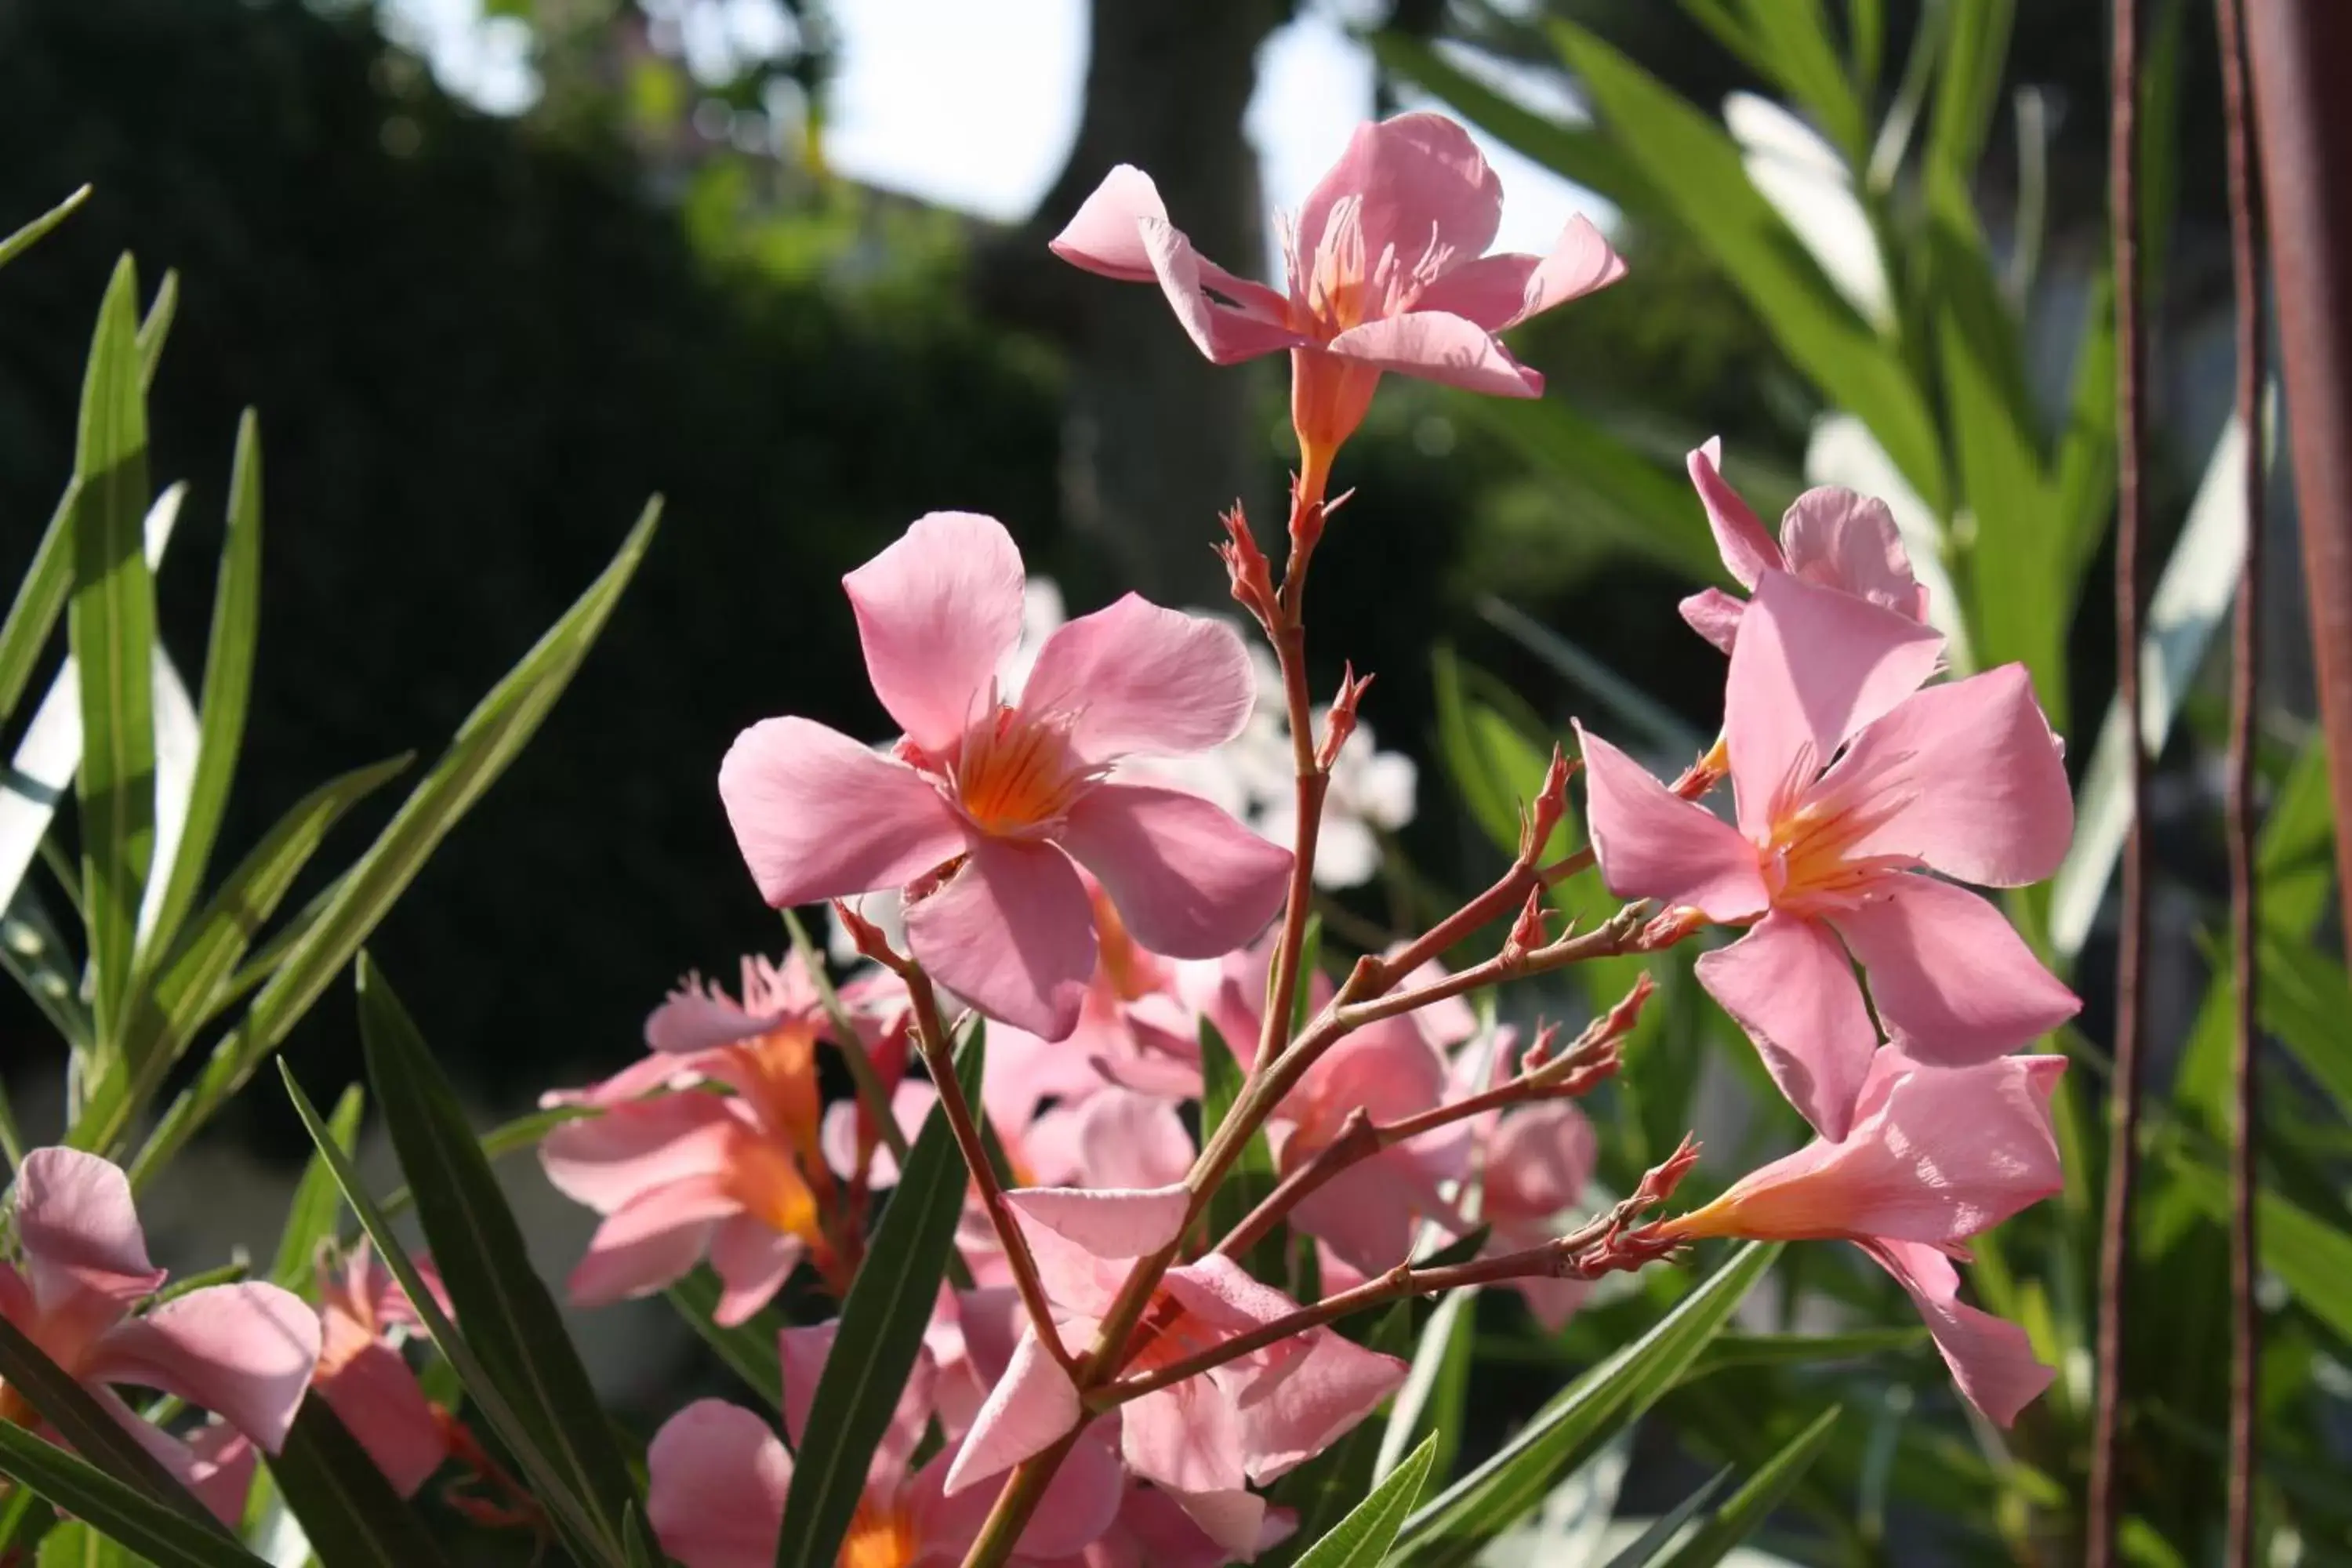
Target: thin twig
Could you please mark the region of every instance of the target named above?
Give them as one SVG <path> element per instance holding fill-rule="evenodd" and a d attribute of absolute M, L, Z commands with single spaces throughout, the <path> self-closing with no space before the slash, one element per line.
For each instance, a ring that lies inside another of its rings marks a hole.
<path fill-rule="evenodd" d="M 2243 500 L 2245 536 L 2234 627 L 2234 658 L 2225 805 L 2230 867 L 2232 959 L 2234 1128 L 2231 1279 L 2232 1355 L 2225 1554 L 2226 1568 L 2252 1568 L 2255 1555 L 2255 1491 L 2259 1461 L 2258 1403 L 2261 1328 L 2254 1291 L 2257 1251 L 2257 994 L 2258 973 L 2253 754 L 2259 698 L 2264 476 L 2262 403 L 2265 350 L 2256 209 L 2259 197 L 2252 163 L 2251 101 L 2239 0 L 2217 0 L 2216 12 L 2224 106 L 2236 315 L 2237 412 L 2246 444 Z"/>
<path fill-rule="evenodd" d="M 2096 1327 L 2096 1390 L 2085 1555 L 2089 1568 L 2112 1568 L 2121 1510 L 2120 1450 L 2133 1204 L 2137 1178 L 2145 950 L 2147 939 L 2146 817 L 2148 773 L 2141 700 L 2140 466 L 2143 432 L 2137 154 L 2137 0 L 2116 0 L 2112 42 L 2109 170 L 2116 300 L 2118 416 L 2117 540 L 2115 579 L 2119 700 L 2125 714 L 2130 784 L 2129 818 L 2122 866 L 2122 896 L 2108 1161 L 2100 1248 L 2101 1291 Z"/>
<path fill-rule="evenodd" d="M 936 1091 L 1011 1270 L 1035 1336 L 1066 1371 L 1076 1373 L 1077 1363 L 1063 1343 L 1034 1260 L 1007 1203 L 973 1111 L 964 1096 L 929 977 L 919 964 L 908 963 L 900 973 L 907 982 L 920 1047 Z"/>
<path fill-rule="evenodd" d="M 892 1110 L 890 1098 L 863 1046 L 863 1037 L 825 969 L 824 960 L 794 910 L 789 908 L 781 910 L 795 954 L 799 957 L 818 994 L 820 1004 L 835 1031 L 836 1047 L 849 1071 L 856 1096 L 885 1145 L 902 1167 L 909 1153 L 909 1144 Z"/>

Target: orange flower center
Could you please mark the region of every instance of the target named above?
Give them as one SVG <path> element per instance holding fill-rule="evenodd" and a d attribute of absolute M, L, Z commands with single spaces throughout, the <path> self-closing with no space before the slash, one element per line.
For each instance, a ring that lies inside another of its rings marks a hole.
<path fill-rule="evenodd" d="M 1807 902 L 1834 906 L 1849 902 L 1861 889 L 1890 873 L 1909 868 L 1916 863 L 1906 855 L 1854 854 L 1856 847 L 1906 805 L 1909 793 L 1899 774 L 1906 757 L 1898 757 L 1870 773 L 1840 778 L 1832 774 L 1806 793 L 1787 787 L 1781 796 L 1790 804 L 1776 815 L 1761 849 L 1762 870 L 1775 906 L 1802 908 Z"/>
<path fill-rule="evenodd" d="M 972 726 L 964 736 L 949 773 L 956 803 L 973 826 L 991 835 L 1018 836 L 1059 819 L 1099 773 L 1073 756 L 1065 726 L 1027 717 L 1000 703 L 992 714 Z"/>
<path fill-rule="evenodd" d="M 733 1141 L 728 1163 L 727 1191 L 746 1211 L 780 1234 L 793 1236 L 816 1246 L 824 1240 L 815 1197 L 791 1152 L 746 1130 Z"/>
<path fill-rule="evenodd" d="M 915 1561 L 919 1543 L 913 1519 L 906 1512 L 861 1497 L 836 1561 L 836 1568 L 906 1568 Z"/>

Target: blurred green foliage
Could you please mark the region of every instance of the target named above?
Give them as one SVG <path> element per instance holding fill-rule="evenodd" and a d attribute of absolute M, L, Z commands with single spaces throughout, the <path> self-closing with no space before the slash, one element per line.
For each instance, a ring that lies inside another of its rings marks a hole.
<path fill-rule="evenodd" d="M 108 265 L 124 248 L 187 279 L 175 341 L 152 396 L 155 480 L 190 479 L 189 540 L 159 579 L 164 638 L 194 678 L 215 554 L 236 411 L 257 405 L 268 430 L 270 518 L 250 733 L 223 849 L 238 854 L 320 774 L 441 738 L 604 562 L 637 497 L 666 493 L 672 521 L 578 686 L 514 774 L 441 853 L 375 945 L 415 985 L 462 1071 L 517 1089 L 543 1083 L 556 1062 L 628 1050 L 637 1019 L 686 966 L 779 941 L 745 881 L 710 784 L 725 740 L 752 719 L 789 709 L 879 734 L 836 579 L 926 509 L 954 506 L 999 512 L 1034 547 L 1054 542 L 1058 407 L 1051 356 L 974 321 L 959 302 L 948 246 L 894 249 L 891 268 L 763 267 L 782 239 L 700 247 L 618 146 L 547 136 L 453 103 L 360 12 L 325 17 L 289 0 L 34 0 L 0 10 L 0 210 L 28 217 L 86 180 L 98 193 L 73 222 L 0 276 L 0 558 L 22 566 L 68 473 L 81 356 Z M 922 220 L 835 205 L 816 221 L 900 229 Z"/>

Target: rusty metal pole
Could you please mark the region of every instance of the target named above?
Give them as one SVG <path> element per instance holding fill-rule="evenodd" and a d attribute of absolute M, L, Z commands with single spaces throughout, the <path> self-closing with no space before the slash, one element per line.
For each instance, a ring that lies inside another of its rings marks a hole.
<path fill-rule="evenodd" d="M 2352 105 L 2344 96 L 2344 68 L 2352 59 L 2352 4 L 2345 0 L 2248 0 L 2247 30 L 2280 349 L 2315 657 L 2336 817 L 2339 887 L 2352 889 Z M 2352 923 L 2347 923 L 2347 960 L 2352 960 Z"/>

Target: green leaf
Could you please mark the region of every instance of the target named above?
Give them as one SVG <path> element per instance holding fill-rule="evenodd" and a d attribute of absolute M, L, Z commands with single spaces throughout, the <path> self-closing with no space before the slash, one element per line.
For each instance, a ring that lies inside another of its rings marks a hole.
<path fill-rule="evenodd" d="M 1715 1338 L 1680 1379 L 1685 1384 L 1727 1368 L 1807 1365 L 1864 1358 L 1886 1353 L 1909 1353 L 1929 1342 L 1925 1328 L 1882 1328 L 1819 1335 L 1724 1332 Z"/>
<path fill-rule="evenodd" d="M 462 723 L 449 748 L 367 850 L 336 885 L 332 896 L 282 959 L 236 1028 L 220 1047 L 140 1159 L 142 1171 L 167 1156 L 261 1064 L 358 949 L 449 831 L 521 751 L 569 683 L 616 605 L 649 544 L 661 512 L 658 498 L 649 502 L 612 563 Z"/>
<path fill-rule="evenodd" d="M 1417 1564 L 1456 1564 L 1471 1562 L 1482 1545 L 1533 1509 L 1559 1480 L 1641 1415 L 1673 1385 L 1724 1324 L 1778 1254 L 1779 1246 L 1750 1242 L 1643 1335 L 1585 1373 L 1545 1406 L 1507 1445 L 1409 1520 L 1399 1542 Z"/>
<path fill-rule="evenodd" d="M 142 527 L 149 504 L 146 418 L 139 361 L 136 271 L 127 255 L 118 264 L 101 304 L 83 394 L 78 440 L 68 637 L 78 675 L 84 751 L 76 778 L 94 1016 L 101 1053 L 111 1051 L 120 1038 L 132 980 L 137 916 L 152 852 L 155 828 L 154 747 L 152 693 L 154 603 Z"/>
<path fill-rule="evenodd" d="M 1235 1228 L 1275 1190 L 1279 1179 L 1269 1141 L 1262 1128 L 1253 1134 L 1210 1197 L 1204 1212 L 1207 1237 L 1212 1244 Z M 1198 1025 L 1203 1084 L 1201 1103 L 1201 1141 L 1204 1148 L 1226 1119 L 1242 1091 L 1246 1079 L 1234 1056 L 1213 1024 L 1204 1016 Z M 1271 1282 L 1284 1279 L 1286 1262 L 1284 1227 L 1278 1227 L 1239 1260 L 1255 1279 Z"/>
<path fill-rule="evenodd" d="M 1928 192 L 1928 238 L 1938 357 L 1958 457 L 1960 498 L 1975 524 L 1968 552 L 1971 649 L 1984 668 L 2014 660 L 2025 663 L 2053 727 L 2065 726 L 2064 633 L 2070 619 L 2071 579 L 2064 567 L 2071 542 L 2055 517 L 2034 434 L 2034 413 L 2021 362 L 2020 330 L 2000 291 L 1967 188 L 1957 176 L 1936 175 Z"/>
<path fill-rule="evenodd" d="M 112 1153 L 188 1044 L 219 1009 L 226 980 L 332 827 L 350 808 L 404 770 L 412 759 L 404 755 L 333 778 L 298 801 L 225 879 L 190 924 L 180 945 L 146 984 L 129 1037 L 141 1044 L 129 1054 L 138 1064 L 120 1063 L 94 1086 L 69 1139 L 75 1146 Z M 153 1163 L 144 1153 L 131 1172 L 139 1185 Z M 168 1144 L 173 1121 L 169 1117 L 155 1137 Z"/>
<path fill-rule="evenodd" d="M 1510 147 L 1574 184 L 1586 187 L 1624 208 L 1656 205 L 1643 174 L 1604 134 L 1588 125 L 1566 124 L 1529 110 L 1457 65 L 1426 41 L 1399 30 L 1374 33 L 1369 42 L 1381 68 L 1416 84 Z"/>
<path fill-rule="evenodd" d="M 81 483 L 79 468 L 58 500 L 0 630 L 0 721 L 12 715 L 41 658 L 57 617 L 64 608 L 72 580 L 73 521 L 78 510 Z M 154 365 L 168 331 L 173 303 L 173 275 L 169 274 L 139 332 L 143 391 L 152 382 Z"/>
<path fill-rule="evenodd" d="M 311 1282 L 319 1247 L 336 1237 L 342 1201 L 333 1173 L 322 1156 L 312 1154 L 292 1196 L 269 1277 L 281 1287 L 300 1292 Z M 327 1123 L 339 1150 L 348 1156 L 354 1152 L 365 1099 L 362 1088 L 355 1083 L 346 1087 Z"/>
<path fill-rule="evenodd" d="M 1433 1462 L 1435 1435 L 1423 1440 L 1387 1479 L 1297 1560 L 1297 1568 L 1373 1568 L 1384 1562 L 1403 1521 L 1420 1496 Z"/>
<path fill-rule="evenodd" d="M 770 1407 L 781 1411 L 782 1398 L 778 1335 L 784 1324 L 772 1308 L 763 1309 L 746 1322 L 730 1327 L 717 1324 L 714 1314 L 724 1288 L 713 1271 L 703 1264 L 666 1289 L 666 1297 L 689 1326 Z"/>
<path fill-rule="evenodd" d="M 1295 1533 L 1272 1558 L 1271 1568 L 1295 1563 L 1296 1554 L 1330 1531 L 1348 1510 L 1373 1486 L 1382 1424 L 1368 1419 L 1359 1423 L 1322 1454 L 1278 1480 L 1270 1496 L 1276 1504 L 1292 1509 L 1297 1517 Z M 1363 1342 L 1367 1349 L 1402 1359 L 1411 1351 L 1414 1327 L 1413 1302 L 1399 1300 L 1383 1312 Z"/>
<path fill-rule="evenodd" d="M 325 1161 L 380 1258 L 399 1282 L 436 1350 L 530 1479 L 532 1495 L 547 1510 L 560 1531 L 593 1563 L 615 1563 L 612 1546 L 504 1396 L 499 1384 L 446 1314 L 379 1205 L 367 1192 L 349 1157 L 335 1143 L 332 1132 L 283 1061 L 279 1063 L 280 1079 L 320 1158 Z"/>
<path fill-rule="evenodd" d="M 2261 1267 L 2275 1275 L 2302 1306 L 2347 1344 L 2352 1344 L 2352 1292 L 2345 1289 L 2345 1281 L 2352 1279 L 2352 1233 L 2315 1215 L 2266 1186 L 2258 1194 L 2256 1227 Z M 2226 1225 L 2232 1209 L 2229 1180 L 2211 1162 L 2176 1146 L 2167 1150 L 2169 1164 L 2210 1216 Z"/>
<path fill-rule="evenodd" d="M 74 1378 L 64 1372 L 27 1336 L 13 1323 L 0 1318 L 0 1381 L 20 1396 L 87 1461 L 100 1468 L 110 1479 L 143 1494 L 158 1507 L 217 1537 L 223 1532 L 210 1512 Z M 50 1500 L 77 1512 L 83 1511 L 65 1499 L 52 1496 Z M 0 1421 L 0 1432 L 17 1433 L 23 1428 Z M 18 1477 L 50 1497 L 37 1481 Z"/>
<path fill-rule="evenodd" d="M 806 1429 L 829 1439 L 803 1445 L 789 1491 L 775 1560 L 780 1568 L 834 1562 L 864 1489 L 871 1457 L 887 1426 L 918 1352 L 947 1266 L 970 1180 L 943 1109 L 935 1106 L 919 1132 L 842 1309 L 837 1333 L 812 1397 Z M 968 1101 L 977 1103 L 983 1075 L 985 1043 L 977 1033 L 957 1054 L 955 1071 Z"/>
<path fill-rule="evenodd" d="M 1748 180 L 1738 148 L 1717 124 L 1594 34 L 1557 17 L 1549 26 L 1559 49 L 1584 85 L 1607 132 L 1643 174 L 1689 237 L 1708 253 L 1761 317 L 1795 365 L 1831 400 L 1864 419 L 1921 497 L 1939 513 L 1948 510 L 1948 489 L 1935 423 L 1926 399 L 1903 363 L 1825 278 L 1769 202 Z"/>
<path fill-rule="evenodd" d="M 1609 1560 L 1604 1568 L 1649 1568 L 1701 1508 L 1706 1507 L 1727 1482 L 1732 1471 L 1727 1467 L 1720 1470 L 1669 1512 L 1654 1521 L 1642 1533 Z"/>
<path fill-rule="evenodd" d="M 1825 1411 L 1771 1458 L 1687 1542 L 1664 1560 L 1663 1568 L 1715 1568 L 1737 1545 L 1755 1531 L 1811 1467 L 1842 1415 L 1842 1407 L 1833 1406 Z"/>
<path fill-rule="evenodd" d="M 1964 182 L 1975 174 L 1992 118 L 2000 104 L 2000 92 L 2012 21 L 2014 0 L 1965 0 L 1938 7 L 1943 14 L 1945 29 L 1927 151 L 1930 178 L 1948 178 Z"/>
<path fill-rule="evenodd" d="M 320 1562 L 332 1568 L 430 1568 L 448 1561 L 418 1514 L 395 1491 L 370 1455 L 321 1398 L 305 1400 L 280 1452 L 268 1459 L 270 1475 Z"/>
<path fill-rule="evenodd" d="M 633 1498 L 625 1506 L 624 1517 L 624 1542 L 628 1568 L 664 1568 L 669 1560 L 663 1553 L 640 1505 Z"/>
<path fill-rule="evenodd" d="M 1465 396 L 1450 400 L 1463 417 L 1494 432 L 1522 453 L 1550 483 L 1552 496 L 1562 511 L 1624 552 L 1701 584 L 1728 583 L 1717 545 L 1685 481 L 1634 450 L 1618 436 L 1557 397 L 1526 399 Z"/>
<path fill-rule="evenodd" d="M 382 973 L 363 952 L 357 964 L 361 1029 L 373 1090 L 415 1203 L 416 1215 L 467 1340 L 512 1409 L 612 1545 L 620 1542 L 619 1510 L 636 1492 L 590 1380 L 565 1330 L 561 1313 L 530 1261 L 529 1247 L 451 1088 Z"/>
<path fill-rule="evenodd" d="M 61 223 L 86 201 L 91 194 L 92 187 L 85 184 L 53 208 L 26 224 L 0 241 L 0 267 L 12 261 Z"/>
<path fill-rule="evenodd" d="M 255 657 L 259 591 L 261 526 L 261 452 L 257 418 L 249 408 L 240 421 L 231 474 L 225 541 L 220 562 L 200 704 L 201 729 L 184 824 L 149 941 L 158 952 L 169 951 L 200 889 L 215 847 L 245 735 Z"/>
<path fill-rule="evenodd" d="M 0 1470 L 62 1510 L 72 1514 L 159 1568 L 268 1568 L 228 1536 L 206 1513 L 200 1524 L 16 1425 L 0 1422 Z"/>
<path fill-rule="evenodd" d="M 1868 158 L 1870 135 L 1863 109 L 1837 52 L 1821 0 L 1749 0 L 1744 6 L 1749 37 L 1766 63 L 1765 68 L 1790 97 L 1810 112 L 1852 169 L 1859 171 Z"/>
<path fill-rule="evenodd" d="M 2113 270 L 2102 268 L 2089 281 L 2085 308 L 2085 324 L 2076 350 L 2065 426 L 2059 434 L 2052 467 L 2053 512 L 2065 542 L 2063 556 L 2069 588 L 2078 585 L 2105 534 L 2116 492 L 2116 388 L 2115 293 Z"/>

